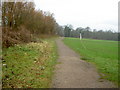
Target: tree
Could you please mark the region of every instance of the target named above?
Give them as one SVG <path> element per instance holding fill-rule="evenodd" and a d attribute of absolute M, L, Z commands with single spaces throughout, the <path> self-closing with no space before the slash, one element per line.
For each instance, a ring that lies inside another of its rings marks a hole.
<path fill-rule="evenodd" d="M 64 29 L 64 33 L 65 37 L 70 37 L 72 28 L 71 25 L 69 26 L 70 25 L 66 25 Z"/>
<path fill-rule="evenodd" d="M 28 2 L 25 1 L 21 2 L 3 2 L 2 7 L 2 20 L 3 34 L 4 32 L 3 39 L 4 39 L 3 43 L 6 44 L 9 42 L 10 44 L 6 46 L 10 46 L 11 45 L 11 41 L 12 41 L 13 44 L 20 42 L 18 41 L 22 42 L 23 41 L 24 42 L 29 41 L 26 39 L 32 36 L 30 35 L 36 36 L 40 36 L 41 34 L 54 35 L 56 34 L 57 30 L 56 25 L 56 21 L 54 17 L 54 14 L 49 12 L 44 12 L 41 10 L 35 10 L 35 7 L 34 2 Z M 59 26 L 58 24 L 57 28 Z M 11 38 L 11 40 L 9 39 Z M 30 39 L 28 40 L 30 41 Z M 23 40 L 21 41 L 19 40 Z"/>

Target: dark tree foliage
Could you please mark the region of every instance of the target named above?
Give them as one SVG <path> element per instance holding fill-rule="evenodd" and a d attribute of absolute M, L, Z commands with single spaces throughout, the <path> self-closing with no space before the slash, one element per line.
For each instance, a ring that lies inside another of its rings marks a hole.
<path fill-rule="evenodd" d="M 66 37 L 70 37 L 71 36 L 72 26 L 73 25 L 66 25 L 64 29 L 64 36 Z"/>
<path fill-rule="evenodd" d="M 72 28 L 68 26 L 70 25 L 68 25 L 64 27 L 64 36 L 67 37 L 74 37 L 79 38 L 80 37 L 80 33 L 81 33 L 83 38 L 99 39 L 104 40 L 113 40 L 117 41 L 120 40 L 120 34 L 117 33 L 119 32 L 113 32 L 110 30 L 106 31 L 100 30 L 97 31 L 96 29 L 91 30 L 90 27 L 88 27 L 84 28 L 80 27 L 75 30 Z"/>

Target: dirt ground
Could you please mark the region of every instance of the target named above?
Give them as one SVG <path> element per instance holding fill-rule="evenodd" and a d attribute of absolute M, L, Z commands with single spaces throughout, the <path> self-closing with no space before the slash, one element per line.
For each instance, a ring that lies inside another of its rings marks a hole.
<path fill-rule="evenodd" d="M 62 38 L 60 38 L 56 41 L 58 48 L 58 55 L 59 53 L 58 63 L 55 68 L 55 72 L 54 77 L 52 83 L 52 88 L 112 88 L 116 87 L 112 82 L 102 79 L 100 79 L 100 76 L 97 71 L 94 65 L 91 64 L 83 60 L 81 60 L 79 55 L 69 48 L 62 42 Z"/>

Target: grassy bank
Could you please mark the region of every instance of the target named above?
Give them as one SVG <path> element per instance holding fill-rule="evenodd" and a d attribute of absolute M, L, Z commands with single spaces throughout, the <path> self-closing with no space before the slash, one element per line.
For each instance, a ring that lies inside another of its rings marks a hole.
<path fill-rule="evenodd" d="M 51 81 L 54 68 L 54 66 L 56 63 L 57 54 L 56 53 L 56 45 L 53 39 L 48 39 L 50 40 L 42 40 L 42 42 L 34 43 L 30 43 L 22 45 L 17 45 L 13 47 L 10 47 L 6 49 L 3 49 L 3 70 L 2 68 L 3 72 L 3 88 L 49 88 L 50 86 Z"/>
<path fill-rule="evenodd" d="M 106 75 L 101 74 L 102 76 L 102 78 L 104 78 L 114 82 L 117 84 L 118 84 L 118 42 L 116 41 L 99 40 L 85 39 L 84 39 L 80 41 L 80 39 L 76 38 L 65 38 L 64 41 L 64 43 L 77 52 L 82 56 L 81 58 L 82 60 L 86 60 L 90 62 L 95 64 L 98 69 L 98 71 L 103 73 Z M 120 81 L 119 84 L 120 86 Z"/>

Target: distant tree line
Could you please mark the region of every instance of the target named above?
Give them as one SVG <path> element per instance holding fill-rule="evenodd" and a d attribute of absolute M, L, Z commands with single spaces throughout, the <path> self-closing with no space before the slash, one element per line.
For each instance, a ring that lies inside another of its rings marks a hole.
<path fill-rule="evenodd" d="M 24 0 L 23 2 L 2 2 L 2 22 L 1 22 L 3 34 L 2 33 L 3 42 L 3 46 L 7 46 L 8 47 L 15 44 L 20 43 L 26 42 L 30 42 L 33 36 L 39 36 L 44 34 L 51 35 L 55 35 L 57 30 L 56 30 L 59 26 L 56 21 L 53 14 L 49 12 L 45 12 L 41 10 L 37 10 L 36 11 L 34 2 L 28 2 Z"/>
<path fill-rule="evenodd" d="M 92 31 L 90 28 L 90 27 L 83 28 L 81 27 L 77 28 L 74 30 L 72 26 L 73 25 L 67 25 L 63 27 L 62 26 L 59 32 L 60 37 L 61 36 L 70 37 L 74 37 L 79 38 L 80 37 L 80 33 L 81 33 L 83 38 L 99 39 L 104 40 L 113 40 L 118 41 L 118 38 L 120 41 L 120 34 L 117 33 L 119 32 L 114 32 L 110 30 L 106 31 L 93 29 Z"/>

